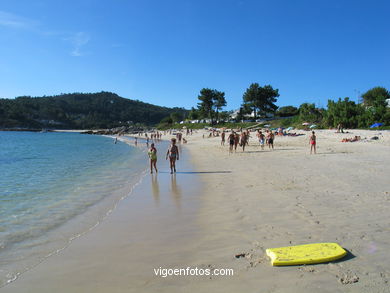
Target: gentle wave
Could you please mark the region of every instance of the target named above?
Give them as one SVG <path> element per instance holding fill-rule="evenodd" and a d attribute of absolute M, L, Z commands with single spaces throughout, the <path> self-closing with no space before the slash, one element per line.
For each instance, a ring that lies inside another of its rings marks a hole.
<path fill-rule="evenodd" d="M 74 240 L 94 228 L 110 214 L 120 200 L 129 195 L 134 187 L 140 182 L 146 173 L 145 152 L 122 143 L 114 144 L 112 139 L 78 134 L 60 134 L 0 133 L 0 166 L 2 174 L 0 181 L 0 261 L 2 265 L 0 272 L 0 287 L 13 281 L 22 273 L 30 269 L 48 257 L 63 250 Z"/>

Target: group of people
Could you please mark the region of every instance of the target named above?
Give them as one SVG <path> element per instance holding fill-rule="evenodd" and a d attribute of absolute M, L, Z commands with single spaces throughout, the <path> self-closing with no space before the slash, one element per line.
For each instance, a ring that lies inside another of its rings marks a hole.
<path fill-rule="evenodd" d="M 245 146 L 249 145 L 250 131 L 248 130 L 242 130 L 240 134 L 232 130 L 227 139 L 229 143 L 229 153 L 237 150 L 239 144 L 245 152 Z M 176 161 L 179 160 L 179 150 L 176 144 L 177 138 L 171 138 L 171 143 L 167 151 L 166 156 L 166 160 L 169 159 L 171 175 L 176 171 Z M 264 146 L 268 145 L 269 149 L 274 149 L 274 143 L 275 135 L 272 130 L 266 130 L 264 134 L 261 130 L 257 130 L 256 135 L 262 150 L 264 150 Z M 153 169 L 156 173 L 158 172 L 156 164 L 157 164 L 157 150 L 154 143 L 152 143 L 148 151 L 148 155 L 150 160 L 150 173 L 153 173 Z M 310 154 L 316 154 L 316 136 L 313 130 L 309 139 L 310 150 Z M 224 146 L 225 144 L 226 135 L 225 131 L 222 131 L 221 136 L 221 145 Z M 182 138 L 181 135 L 177 136 L 180 142 Z M 160 137 L 157 134 L 156 138 Z M 359 139 L 360 138 L 355 138 L 355 140 Z"/>
<path fill-rule="evenodd" d="M 229 153 L 237 150 L 237 146 L 240 145 L 245 152 L 245 146 L 250 144 L 249 143 L 250 134 L 249 130 L 241 130 L 241 134 L 232 130 L 227 139 L 229 143 Z M 257 136 L 260 146 L 263 151 L 266 144 L 270 149 L 274 149 L 274 145 L 275 133 L 271 130 L 267 129 L 264 134 L 261 130 L 257 130 L 256 136 Z M 309 141 L 310 147 L 311 145 L 310 152 L 312 154 L 314 150 L 315 155 L 316 153 L 316 136 L 313 130 Z M 226 136 L 225 131 L 222 131 L 221 136 L 221 145 L 224 146 L 225 144 L 225 140 Z"/>
<path fill-rule="evenodd" d="M 166 161 L 169 158 L 171 174 L 172 174 L 177 171 L 176 170 L 176 160 L 179 160 L 179 150 L 176 144 L 176 139 L 172 137 L 171 142 L 171 143 L 167 151 L 166 156 Z M 157 150 L 154 143 L 152 143 L 150 149 L 148 150 L 148 154 L 150 162 L 150 173 L 153 173 L 153 168 L 157 174 L 157 172 L 158 172 L 156 164 L 157 164 Z"/>
<path fill-rule="evenodd" d="M 240 145 L 245 152 L 245 146 L 249 145 L 250 131 L 248 130 L 242 130 L 240 135 L 239 133 L 232 130 L 228 137 L 229 147 L 229 152 L 232 153 L 232 152 L 237 150 L 237 146 Z M 256 135 L 260 144 L 261 148 L 264 149 L 264 144 L 268 145 L 270 149 L 274 147 L 273 143 L 274 141 L 275 135 L 272 131 L 266 130 L 266 134 L 263 134 L 263 132 L 259 130 L 258 130 Z M 221 134 L 221 144 L 223 147 L 225 143 L 225 139 L 226 135 L 224 131 Z"/>

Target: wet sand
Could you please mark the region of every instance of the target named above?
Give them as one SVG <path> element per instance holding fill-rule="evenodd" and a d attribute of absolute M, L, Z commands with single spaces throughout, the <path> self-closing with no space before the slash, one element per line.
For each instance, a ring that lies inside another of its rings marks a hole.
<path fill-rule="evenodd" d="M 50 257 L 34 268 L 23 274 L 14 282 L 4 287 L 0 288 L 0 292 L 138 292 L 150 292 L 150 287 L 157 286 L 153 284 L 161 278 L 154 275 L 153 268 L 166 267 L 177 267 L 185 264 L 192 248 L 191 240 L 196 238 L 199 228 L 196 220 L 196 216 L 199 209 L 199 183 L 195 174 L 185 173 L 169 174 L 168 163 L 163 155 L 167 148 L 160 147 L 159 152 L 159 174 L 146 174 L 143 180 L 128 197 L 119 202 L 115 210 L 98 226 L 90 232 L 75 240 L 67 248 L 56 255 Z M 193 171 L 188 161 L 188 154 L 184 151 L 181 159 L 178 163 L 178 170 Z"/>

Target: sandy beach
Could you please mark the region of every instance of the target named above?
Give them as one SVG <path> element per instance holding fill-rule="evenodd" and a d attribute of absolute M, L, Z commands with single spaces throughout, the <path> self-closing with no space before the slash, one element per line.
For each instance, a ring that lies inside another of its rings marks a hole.
<path fill-rule="evenodd" d="M 166 149 L 159 149 L 159 174 L 152 176 L 148 174 L 130 196 L 124 199 L 103 223 L 90 232 L 72 242 L 70 246 L 19 277 L 16 281 L 0 289 L 1 292 L 300 292 L 389 292 L 390 272 L 388 252 L 390 245 L 390 220 L 388 213 L 390 206 L 390 188 L 388 182 L 390 171 L 390 133 L 386 131 L 349 130 L 350 133 L 337 134 L 329 130 L 317 130 L 318 147 L 316 155 L 310 155 L 308 132 L 300 131 L 305 135 L 297 137 L 276 137 L 274 150 L 262 151 L 253 133 L 245 153 L 239 148 L 236 153 L 229 154 L 227 144 L 220 146 L 220 137 L 202 138 L 202 130 L 187 137 L 188 143 L 182 146 L 182 156 L 178 163 L 178 172 L 175 176 L 168 173 L 168 164 L 163 157 Z M 350 253 L 342 260 L 324 264 L 288 267 L 272 267 L 264 252 L 266 248 L 312 243 L 317 242 L 337 242 Z M 233 269 L 234 276 L 156 276 L 154 268 Z M 342 143 L 342 138 L 350 138 L 356 135 L 361 136 L 362 141 Z M 376 135 L 379 140 L 371 140 Z"/>

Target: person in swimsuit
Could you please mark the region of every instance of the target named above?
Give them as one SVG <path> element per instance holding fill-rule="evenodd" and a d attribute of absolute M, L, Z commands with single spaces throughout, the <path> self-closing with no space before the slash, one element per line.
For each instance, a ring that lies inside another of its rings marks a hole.
<path fill-rule="evenodd" d="M 245 131 L 241 133 L 241 145 L 243 149 L 243 153 L 245 151 L 245 147 L 247 143 L 247 134 Z"/>
<path fill-rule="evenodd" d="M 176 139 L 174 138 L 172 138 L 170 147 L 168 149 L 166 156 L 166 160 L 167 160 L 169 156 L 170 164 L 171 174 L 173 174 L 173 172 L 176 172 L 176 160 L 179 160 L 179 153 L 178 148 L 176 145 Z"/>
<path fill-rule="evenodd" d="M 268 144 L 269 148 L 273 147 L 271 148 L 274 149 L 274 143 L 273 145 L 274 140 L 274 136 L 275 137 L 273 132 L 271 131 L 270 131 L 268 140 Z"/>
<path fill-rule="evenodd" d="M 157 160 L 157 148 L 156 150 L 155 146 L 153 142 L 151 145 L 151 147 L 148 152 L 148 154 L 150 161 L 150 172 L 152 175 L 153 171 L 153 166 L 157 174 L 158 171 L 156 166 Z"/>
<path fill-rule="evenodd" d="M 239 144 L 240 139 L 240 135 L 237 133 L 235 133 L 235 135 L 234 148 L 235 152 L 236 152 L 238 144 Z"/>
<path fill-rule="evenodd" d="M 260 145 L 262 150 L 264 150 L 265 138 L 264 133 L 263 135 L 262 131 L 259 131 L 259 132 L 258 136 Z"/>
<path fill-rule="evenodd" d="M 233 151 L 233 147 L 235 144 L 235 133 L 232 131 L 229 136 L 228 138 L 229 144 L 229 153 L 232 153 Z"/>
<path fill-rule="evenodd" d="M 316 154 L 316 136 L 314 131 L 312 131 L 312 135 L 310 137 L 310 141 L 309 143 L 311 147 L 310 149 L 310 153 L 311 155 L 313 150 L 314 150 L 314 154 Z"/>
<path fill-rule="evenodd" d="M 269 145 L 269 138 L 270 134 L 268 128 L 266 131 L 266 145 Z"/>
<path fill-rule="evenodd" d="M 221 145 L 224 146 L 225 140 L 225 133 L 226 132 L 222 131 L 221 136 Z"/>

